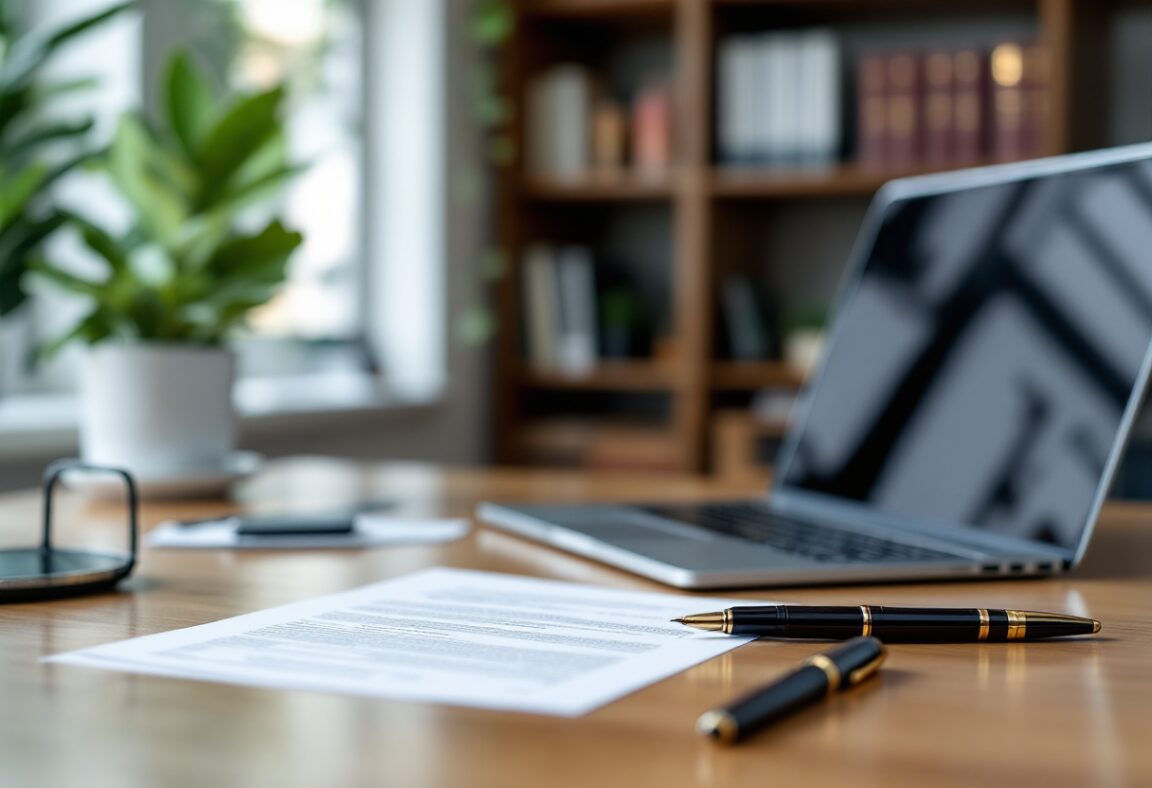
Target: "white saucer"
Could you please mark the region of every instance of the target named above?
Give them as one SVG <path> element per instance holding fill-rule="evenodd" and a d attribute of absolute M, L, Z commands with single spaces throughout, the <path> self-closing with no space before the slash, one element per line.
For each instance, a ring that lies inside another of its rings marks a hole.
<path fill-rule="evenodd" d="M 230 455 L 222 467 L 213 469 L 198 469 L 177 473 L 154 475 L 134 474 L 140 499 L 149 500 L 187 498 L 205 498 L 223 495 L 234 482 L 252 475 L 262 467 L 265 458 L 257 452 L 238 451 Z M 119 479 L 109 475 L 97 474 L 88 476 L 73 476 L 66 479 L 68 487 L 98 498 L 119 499 L 124 495 L 124 485 Z"/>

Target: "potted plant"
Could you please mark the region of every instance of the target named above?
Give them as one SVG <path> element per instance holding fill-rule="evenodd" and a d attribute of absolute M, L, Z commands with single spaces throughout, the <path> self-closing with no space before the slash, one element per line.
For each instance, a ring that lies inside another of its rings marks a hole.
<path fill-rule="evenodd" d="M 288 162 L 281 115 L 283 87 L 250 94 L 216 95 L 185 54 L 172 56 L 161 86 L 162 116 L 153 123 L 138 113 L 125 114 L 101 163 L 112 184 L 131 209 L 133 222 L 126 232 L 112 232 L 76 215 L 68 217 L 103 270 L 96 276 L 41 262 L 32 267 L 35 274 L 87 301 L 86 312 L 72 330 L 44 349 L 48 353 L 74 340 L 89 345 L 81 375 L 81 454 L 91 462 L 130 468 L 147 480 L 201 474 L 224 468 L 236 443 L 231 401 L 234 363 L 225 342 L 253 309 L 267 302 L 285 280 L 287 260 L 302 242 L 302 235 L 285 227 L 277 217 L 252 221 L 298 169 Z"/>
<path fill-rule="evenodd" d="M 814 305 L 805 305 L 791 310 L 785 315 L 784 326 L 783 353 L 786 363 L 799 373 L 807 377 L 815 370 L 823 353 L 825 338 L 825 328 L 827 321 L 827 309 Z"/>

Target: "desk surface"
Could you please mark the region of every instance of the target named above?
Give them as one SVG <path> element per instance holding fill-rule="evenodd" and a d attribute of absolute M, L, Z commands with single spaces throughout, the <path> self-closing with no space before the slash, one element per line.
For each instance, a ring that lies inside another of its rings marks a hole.
<path fill-rule="evenodd" d="M 717 786 L 819 784 L 936 786 L 953 784 L 1152 785 L 1148 728 L 1152 716 L 1152 506 L 1110 505 L 1083 567 L 1065 578 L 1035 581 L 929 584 L 760 591 L 740 596 L 810 603 L 951 605 L 1073 611 L 1103 620 L 1102 636 L 1081 642 L 963 645 L 894 645 L 880 680 L 803 712 L 739 748 L 720 748 L 698 738 L 691 729 L 699 712 L 790 667 L 814 648 L 806 644 L 752 643 L 580 718 L 566 719 L 201 683 L 38 664 L 41 656 L 205 622 L 388 578 L 433 565 L 477 568 L 641 590 L 660 586 L 484 527 L 455 544 L 352 551 L 292 552 L 146 552 L 127 592 L 49 603 L 0 606 L 0 784 L 15 786 L 285 786 Z M 465 514 L 482 498 L 529 500 L 687 499 L 744 496 L 757 492 L 692 480 L 519 471 L 445 471 L 414 465 L 360 466 L 330 461 L 298 460 L 278 463 L 240 489 L 241 504 L 254 510 L 333 505 L 357 499 L 395 499 L 405 512 Z M 0 496 L 0 540 L 17 543 L 38 515 L 36 495 Z M 85 520 L 72 538 L 93 543 L 114 539 L 113 513 L 105 507 L 78 504 L 63 511 Z M 145 506 L 146 526 L 168 516 L 210 516 L 226 511 L 227 503 Z"/>

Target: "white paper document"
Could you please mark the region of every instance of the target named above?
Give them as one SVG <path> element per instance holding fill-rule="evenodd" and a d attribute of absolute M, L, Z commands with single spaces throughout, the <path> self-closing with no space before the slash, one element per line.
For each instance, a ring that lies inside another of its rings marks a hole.
<path fill-rule="evenodd" d="M 750 639 L 697 632 L 668 621 L 674 617 L 732 606 L 735 601 L 705 597 L 612 590 L 561 582 L 440 567 L 332 595 L 185 629 L 128 640 L 46 658 L 51 662 L 149 674 L 287 689 L 303 689 L 565 716 L 578 716 L 631 692 L 742 645 Z"/>
<path fill-rule="evenodd" d="M 234 522 L 226 519 L 213 523 L 186 525 L 170 521 L 163 522 L 144 536 L 144 544 L 153 548 L 181 548 L 204 549 L 222 548 L 243 549 L 291 549 L 352 548 L 391 545 L 440 543 L 455 540 L 468 534 L 470 527 L 468 519 L 422 519 L 370 514 L 357 515 L 353 532 L 346 534 L 263 535 L 256 537 L 244 537 L 237 534 Z"/>

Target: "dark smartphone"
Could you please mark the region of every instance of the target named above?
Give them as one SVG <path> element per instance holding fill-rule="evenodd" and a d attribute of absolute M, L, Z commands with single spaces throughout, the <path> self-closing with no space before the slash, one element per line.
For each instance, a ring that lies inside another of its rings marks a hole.
<path fill-rule="evenodd" d="M 355 515 L 321 515 L 282 515 L 242 516 L 236 517 L 236 535 L 243 537 L 350 534 L 354 531 Z"/>

